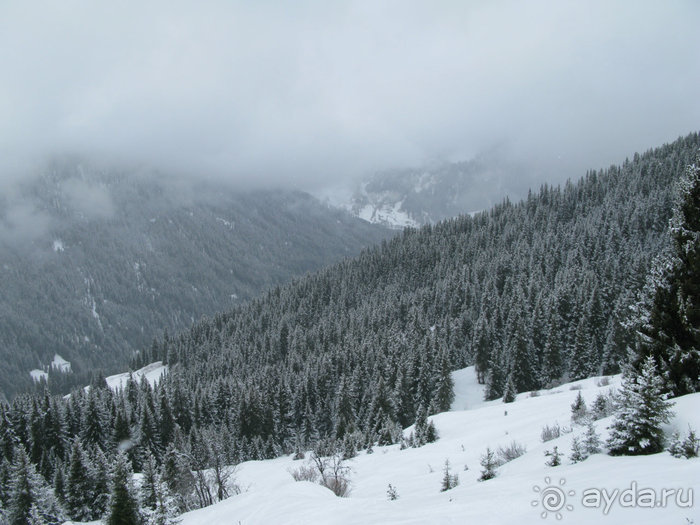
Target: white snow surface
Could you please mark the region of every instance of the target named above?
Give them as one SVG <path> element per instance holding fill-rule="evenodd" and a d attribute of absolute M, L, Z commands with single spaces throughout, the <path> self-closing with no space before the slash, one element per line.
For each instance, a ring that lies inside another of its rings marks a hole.
<path fill-rule="evenodd" d="M 39 382 L 43 378 L 44 380 L 48 380 L 48 373 L 42 370 L 38 369 L 34 369 L 29 372 L 32 378 L 35 382 Z"/>
<path fill-rule="evenodd" d="M 63 358 L 58 354 L 54 354 L 53 360 L 49 366 L 56 371 L 64 373 L 69 373 L 72 371 L 71 367 L 71 363 Z M 43 378 L 44 380 L 48 380 L 48 368 L 44 367 L 44 370 L 40 369 L 34 369 L 29 372 L 31 377 L 35 382 L 39 382 Z"/>
<path fill-rule="evenodd" d="M 144 378 L 153 386 L 161 379 L 163 375 L 167 373 L 168 367 L 160 361 L 157 361 L 146 366 L 136 371 L 132 372 L 133 379 L 139 384 Z M 116 390 L 124 388 L 129 376 L 129 372 L 106 377 L 107 384 L 111 389 Z"/>
<path fill-rule="evenodd" d="M 294 481 L 288 471 L 305 463 L 286 457 L 262 461 L 250 461 L 239 465 L 236 480 L 245 492 L 206 508 L 193 511 L 182 516 L 181 525 L 242 524 L 444 524 L 484 523 L 493 524 L 533 524 L 559 521 L 551 511 L 543 521 L 541 493 L 533 488 L 554 485 L 576 493 L 565 496 L 568 507 L 561 508 L 562 524 L 675 524 L 700 523 L 700 514 L 696 501 L 693 508 L 678 507 L 672 497 L 665 508 L 622 507 L 616 500 L 606 515 L 602 508 L 584 508 L 582 500 L 582 491 L 592 488 L 625 491 L 637 483 L 637 489 L 650 488 L 660 494 L 662 489 L 684 489 L 684 502 L 691 488 L 696 499 L 700 493 L 700 459 L 676 459 L 666 452 L 646 457 L 612 457 L 605 454 L 597 454 L 578 464 L 571 464 L 569 457 L 572 436 L 583 434 L 585 427 L 573 426 L 573 431 L 545 444 L 540 441 L 542 426 L 558 423 L 563 427 L 571 426 L 570 406 L 580 390 L 589 407 L 598 393 L 620 386 L 620 376 L 613 376 L 608 386 L 597 386 L 601 378 L 593 378 L 539 392 L 538 396 L 519 394 L 515 402 L 507 405 L 500 401 L 482 402 L 483 386 L 477 384 L 472 367 L 454 373 L 456 397 L 451 411 L 431 416 L 441 437 L 437 443 L 401 451 L 398 446 L 375 447 L 373 455 L 363 452 L 350 461 L 352 492 L 348 498 L 339 498 L 318 484 Z M 500 467 L 496 479 L 477 483 L 481 468 L 478 461 L 488 446 L 493 449 L 510 444 L 514 439 L 528 448 L 524 455 Z M 700 393 L 675 399 L 674 418 L 667 431 L 687 431 L 688 424 L 700 430 Z M 444 461 L 450 461 L 451 472 L 459 475 L 459 485 L 452 490 L 440 492 Z M 560 467 L 546 467 L 544 452 L 556 446 L 566 455 Z M 594 423 L 603 440 L 612 417 Z M 389 502 L 386 492 L 390 483 L 398 491 L 399 499 Z"/>
<path fill-rule="evenodd" d="M 58 354 L 54 354 L 53 360 L 51 364 L 51 367 L 56 370 L 65 373 L 71 372 L 71 363 L 63 358 Z"/>
<path fill-rule="evenodd" d="M 382 205 L 367 204 L 360 209 L 357 213 L 358 217 L 368 222 L 375 224 L 381 224 L 393 228 L 403 228 L 409 226 L 413 227 L 418 226 L 417 222 L 411 218 L 409 214 L 402 209 L 403 201 L 390 204 L 380 204 Z"/>

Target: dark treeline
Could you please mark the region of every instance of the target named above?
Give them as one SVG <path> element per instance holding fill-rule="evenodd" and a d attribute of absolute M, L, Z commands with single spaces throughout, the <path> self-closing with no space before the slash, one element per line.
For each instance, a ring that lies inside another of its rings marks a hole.
<path fill-rule="evenodd" d="M 169 365 L 169 374 L 154 387 L 133 381 L 116 393 L 97 379 L 88 391 L 77 390 L 68 398 L 23 395 L 0 409 L 0 500 L 9 506 L 13 479 L 25 453 L 46 483 L 53 483 L 60 501 L 68 501 L 70 464 L 78 453 L 98 484 L 119 450 L 125 451 L 133 469 L 144 470 L 155 461 L 182 510 L 212 502 L 198 493 L 196 473 L 206 468 L 253 458 L 269 458 L 330 440 L 346 451 L 397 441 L 400 429 L 450 406 L 454 394 L 450 371 L 473 364 L 491 400 L 592 375 L 615 373 L 626 360 L 633 336 L 626 327 L 630 306 L 636 303 L 653 260 L 669 246 L 668 228 L 678 181 L 700 147 L 697 133 L 603 171 L 589 172 L 581 181 L 560 187 L 543 187 L 518 204 L 506 202 L 474 217 L 465 216 L 404 233 L 361 255 L 271 291 L 246 305 L 197 324 L 188 332 L 156 341 L 133 362 L 135 368 L 160 359 Z"/>

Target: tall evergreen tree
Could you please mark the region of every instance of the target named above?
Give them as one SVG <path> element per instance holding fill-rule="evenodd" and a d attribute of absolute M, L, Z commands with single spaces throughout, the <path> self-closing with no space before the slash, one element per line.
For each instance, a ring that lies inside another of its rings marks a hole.
<path fill-rule="evenodd" d="M 11 480 L 9 490 L 7 516 L 9 525 L 25 525 L 33 520 L 41 520 L 48 525 L 58 525 L 64 521 L 65 515 L 52 490 L 37 472 L 35 466 L 31 463 L 27 454 L 21 446 L 15 452 L 15 459 L 12 466 Z"/>
<path fill-rule="evenodd" d="M 607 443 L 611 455 L 640 455 L 653 454 L 662 451 L 664 446 L 664 436 L 662 425 L 668 422 L 672 413 L 670 408 L 672 403 L 666 400 L 666 396 L 664 392 L 664 381 L 658 374 L 654 360 L 652 356 L 648 356 L 645 360 L 640 373 L 629 370 L 624 378 L 621 394 L 620 405 L 611 428 L 611 433 Z"/>
<path fill-rule="evenodd" d="M 437 384 L 433 398 L 436 411 L 441 412 L 448 411 L 450 408 L 455 396 L 454 391 L 454 381 L 451 374 L 452 368 L 449 361 L 449 355 L 447 351 L 443 350 L 440 355 L 439 362 L 438 374 L 436 382 Z"/>
<path fill-rule="evenodd" d="M 129 460 L 123 453 L 118 453 L 113 467 L 111 483 L 111 495 L 109 505 L 109 511 L 106 520 L 106 525 L 141 525 L 142 521 L 139 512 L 139 504 L 134 492 L 132 477 L 132 472 Z"/>
<path fill-rule="evenodd" d="M 96 496 L 94 492 L 95 484 L 94 473 L 89 461 L 85 454 L 79 441 L 75 440 L 71 450 L 65 482 L 64 495 L 64 506 L 71 519 L 78 521 L 90 521 L 99 517 L 99 514 L 95 514 L 94 504 Z"/>
<path fill-rule="evenodd" d="M 689 166 L 680 186 L 680 198 L 675 208 L 671 224 L 672 254 L 658 260 L 650 298 L 640 330 L 640 338 L 634 363 L 639 371 L 644 366 L 646 356 L 653 356 L 666 382 L 666 387 L 674 396 L 700 391 L 700 156 L 693 165 Z"/>

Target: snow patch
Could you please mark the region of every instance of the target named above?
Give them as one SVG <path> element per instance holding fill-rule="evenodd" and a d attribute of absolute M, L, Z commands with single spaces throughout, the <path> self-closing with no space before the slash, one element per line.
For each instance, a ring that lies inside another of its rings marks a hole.
<path fill-rule="evenodd" d="M 48 380 L 48 372 L 49 368 L 52 370 L 63 373 L 68 373 L 72 372 L 71 363 L 63 358 L 58 354 L 54 354 L 53 360 L 48 367 L 42 365 L 44 369 L 34 369 L 29 372 L 31 377 L 35 382 L 39 382 L 41 379 Z"/>
<path fill-rule="evenodd" d="M 394 228 L 415 227 L 419 224 L 406 212 L 402 210 L 403 200 L 392 204 L 384 204 L 379 206 L 367 204 L 358 210 L 357 216 L 366 221 L 375 224 L 379 224 Z"/>
<path fill-rule="evenodd" d="M 145 379 L 153 386 L 166 374 L 168 369 L 167 365 L 163 365 L 162 361 L 157 361 L 146 366 L 136 371 L 131 374 L 134 380 L 138 383 Z M 107 385 L 113 390 L 124 389 L 130 374 L 128 372 L 110 376 L 106 378 Z"/>
<path fill-rule="evenodd" d="M 58 354 L 54 354 L 53 360 L 51 364 L 51 368 L 57 371 L 64 373 L 68 373 L 72 372 L 71 363 L 63 358 Z"/>
<path fill-rule="evenodd" d="M 48 380 L 48 373 L 47 373 L 42 370 L 38 369 L 34 369 L 29 372 L 32 379 L 36 382 L 42 381 L 41 380 L 41 379 Z"/>

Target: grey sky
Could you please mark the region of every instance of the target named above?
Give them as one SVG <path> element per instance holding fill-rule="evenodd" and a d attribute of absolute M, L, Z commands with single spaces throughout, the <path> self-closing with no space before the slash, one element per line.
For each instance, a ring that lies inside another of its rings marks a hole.
<path fill-rule="evenodd" d="M 700 1 L 525 1 L 210 2 L 152 1 L 94 2 L 70 0 L 39 2 L 3 1 L 0 6 L 0 180 L 16 180 L 27 175 L 49 155 L 71 153 L 107 162 L 153 167 L 170 173 L 229 178 L 239 184 L 286 184 L 304 188 L 385 168 L 412 166 L 436 160 L 462 160 L 500 143 L 513 155 L 580 170 L 617 163 L 636 150 L 643 150 L 700 128 Z"/>

